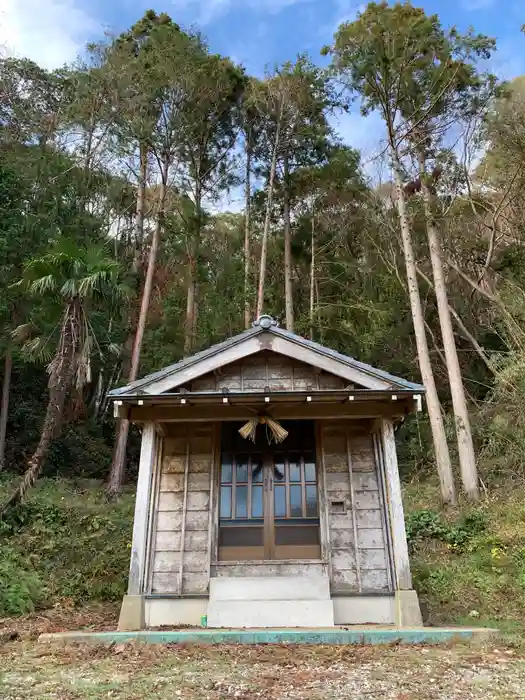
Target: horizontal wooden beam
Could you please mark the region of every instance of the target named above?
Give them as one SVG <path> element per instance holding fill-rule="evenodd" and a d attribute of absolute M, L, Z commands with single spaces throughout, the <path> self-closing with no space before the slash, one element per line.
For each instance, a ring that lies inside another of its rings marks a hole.
<path fill-rule="evenodd" d="M 294 405 L 271 405 L 268 409 L 269 414 L 276 419 L 284 420 L 305 419 L 329 419 L 386 417 L 393 418 L 409 414 L 413 409 L 413 399 L 394 402 L 367 402 L 363 404 L 348 402 L 341 404 L 326 404 L 316 405 L 312 403 L 302 403 Z M 133 422 L 139 422 L 160 421 L 165 422 L 188 421 L 202 422 L 219 421 L 237 421 L 248 420 L 259 414 L 256 410 L 245 407 L 224 404 L 219 406 L 134 406 L 129 409 L 128 418 Z"/>

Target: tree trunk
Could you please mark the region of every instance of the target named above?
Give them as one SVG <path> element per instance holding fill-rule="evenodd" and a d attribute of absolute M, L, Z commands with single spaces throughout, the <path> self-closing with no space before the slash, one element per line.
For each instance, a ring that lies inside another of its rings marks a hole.
<path fill-rule="evenodd" d="M 456 322 L 460 332 L 471 344 L 473 348 L 492 375 L 495 375 L 495 370 L 491 362 L 489 357 L 477 340 L 465 325 L 458 313 L 449 302 L 449 312 Z M 434 286 L 432 282 L 422 270 L 417 266 L 417 273 L 428 285 L 434 291 Z"/>
<path fill-rule="evenodd" d="M 257 300 L 257 310 L 256 314 L 258 319 L 262 315 L 264 306 L 264 298 L 268 241 L 274 184 L 276 171 L 280 132 L 283 109 L 283 105 L 281 105 L 281 109 L 277 124 L 268 186 L 265 220 L 261 248 L 260 267 L 260 271 Z"/>
<path fill-rule="evenodd" d="M 159 194 L 159 198 L 157 219 L 151 242 L 147 268 L 138 321 L 132 350 L 131 363 L 128 381 L 131 383 L 137 379 L 140 362 L 140 356 L 150 303 L 156 266 L 156 262 L 160 241 L 161 233 L 164 222 L 164 214 L 169 163 L 167 158 L 163 160 Z M 119 425 L 112 466 L 108 482 L 108 493 L 112 496 L 118 495 L 122 488 L 129 424 L 128 419 L 122 419 Z"/>
<path fill-rule="evenodd" d="M 194 347 L 196 339 L 197 321 L 197 295 L 198 273 L 198 264 L 197 260 L 200 246 L 201 224 L 201 202 L 202 196 L 198 174 L 195 191 L 195 208 L 196 212 L 195 221 L 195 230 L 193 234 L 188 253 L 187 282 L 187 300 L 185 330 L 184 351 L 184 355 L 189 355 Z"/>
<path fill-rule="evenodd" d="M 195 329 L 196 296 L 197 278 L 197 267 L 195 239 L 190 243 L 190 248 L 188 256 L 187 278 L 187 299 L 184 346 L 184 356 L 189 355 L 193 346 L 193 340 Z"/>
<path fill-rule="evenodd" d="M 148 148 L 142 141 L 139 145 L 140 159 L 139 179 L 137 191 L 136 213 L 134 231 L 134 250 L 132 266 L 132 274 L 138 275 L 144 235 L 144 221 L 145 199 L 147 176 L 147 164 Z M 124 471 L 128 436 L 129 432 L 129 421 L 125 419 L 118 419 L 116 427 L 115 445 L 112 464 L 108 480 L 108 492 L 114 494 L 120 493 Z M 131 328 L 124 344 L 125 358 L 130 357 L 126 349 L 131 353 L 130 370 L 128 376 L 128 382 L 135 381 L 136 376 L 132 376 L 131 367 L 133 363 L 133 352 L 136 330 L 131 326 L 135 325 L 130 321 Z M 134 364 L 138 367 L 138 361 Z"/>
<path fill-rule="evenodd" d="M 312 211 L 311 236 L 311 259 L 310 282 L 310 302 L 309 309 L 310 331 L 310 339 L 314 341 L 314 320 L 315 298 L 315 213 Z"/>
<path fill-rule="evenodd" d="M 130 381 L 135 381 L 138 375 L 142 343 L 146 325 L 153 287 L 154 276 L 156 269 L 156 261 L 160 243 L 161 234 L 164 223 L 164 215 L 169 162 L 166 158 L 163 163 L 159 193 L 158 213 L 155 227 L 152 238 L 149 254 L 148 263 L 141 305 L 133 349 L 130 373 Z"/>
<path fill-rule="evenodd" d="M 147 177 L 147 168 L 148 148 L 142 141 L 139 145 L 140 160 L 139 171 L 139 179 L 137 191 L 136 211 L 134 231 L 134 254 L 132 266 L 132 270 L 135 275 L 139 271 L 140 259 L 143 243 L 144 227 L 145 200 Z"/>
<path fill-rule="evenodd" d="M 437 469 L 440 481 L 442 498 L 444 503 L 452 504 L 456 503 L 456 497 L 452 469 L 440 404 L 431 365 L 425 330 L 424 319 L 418 285 L 415 261 L 410 229 L 406 209 L 406 204 L 400 165 L 397 159 L 397 154 L 393 153 L 397 205 L 406 267 L 407 283 L 420 369 L 426 392 L 427 403 L 433 439 Z"/>
<path fill-rule="evenodd" d="M 244 324 L 246 329 L 250 328 L 251 320 L 250 287 L 250 238 L 251 216 L 251 147 L 247 135 L 246 152 L 245 194 L 245 227 L 244 250 Z"/>
<path fill-rule="evenodd" d="M 458 446 L 459 460 L 463 489 L 470 500 L 479 500 L 479 491 L 477 470 L 469 417 L 455 341 L 447 294 L 442 258 L 441 246 L 431 207 L 431 194 L 426 180 L 425 163 L 424 156 L 420 155 L 419 159 L 421 187 L 432 268 L 437 305 L 453 407 Z"/>
<path fill-rule="evenodd" d="M 69 302 L 64 316 L 58 348 L 50 367 L 50 376 L 48 384 L 49 398 L 38 445 L 34 453 L 28 462 L 26 471 L 16 489 L 0 507 L 0 518 L 4 516 L 7 510 L 23 500 L 26 493 L 34 484 L 40 474 L 52 440 L 59 436 L 62 430 L 64 422 L 64 409 L 68 393 L 72 386 L 75 370 L 74 358 L 76 351 L 76 342 L 79 337 L 82 320 L 80 299 L 76 298 Z"/>
<path fill-rule="evenodd" d="M 0 411 L 0 472 L 5 468 L 5 458 L 6 436 L 8 416 L 12 367 L 12 352 L 11 347 L 9 347 L 6 354 L 4 362 L 4 372 L 2 388 L 2 393 Z"/>
<path fill-rule="evenodd" d="M 286 327 L 288 331 L 294 332 L 293 286 L 292 285 L 292 264 L 291 241 L 290 199 L 289 190 L 289 177 L 288 154 L 285 154 L 284 161 L 283 194 L 284 243 L 284 267 L 285 289 L 285 305 Z"/>

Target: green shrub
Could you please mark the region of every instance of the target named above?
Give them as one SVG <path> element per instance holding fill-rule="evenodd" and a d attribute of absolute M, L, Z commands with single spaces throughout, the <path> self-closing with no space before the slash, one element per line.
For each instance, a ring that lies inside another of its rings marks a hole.
<path fill-rule="evenodd" d="M 465 515 L 456 524 L 452 525 L 443 520 L 442 516 L 434 511 L 424 509 L 410 513 L 406 519 L 407 536 L 410 548 L 414 550 L 418 544 L 425 540 L 438 540 L 457 550 L 463 550 L 472 540 L 486 529 L 486 519 L 482 512 L 472 512 Z"/>
<path fill-rule="evenodd" d="M 125 592 L 128 573 L 133 512 L 133 494 L 127 493 L 117 502 L 108 504 L 102 482 L 82 480 L 69 481 L 42 479 L 30 493 L 27 501 L 12 511 L 7 520 L 0 523 L 0 537 L 6 545 L 7 572 L 15 572 L 13 561 L 17 562 L 20 575 L 12 573 L 13 586 L 20 579 L 22 602 L 18 605 L 12 601 L 18 595 L 16 587 L 10 586 L 10 614 L 20 614 L 40 604 L 44 595 L 42 587 L 37 585 L 37 581 L 46 581 L 46 601 L 52 605 L 65 599 L 77 604 L 98 601 L 118 600 Z M 9 490 L 10 484 L 0 481 L 0 492 Z M 26 575 L 33 568 L 36 578 Z"/>
<path fill-rule="evenodd" d="M 46 590 L 38 573 L 32 569 L 31 563 L 12 547 L 3 545 L 0 549 L 0 615 L 22 615 L 33 611 L 38 604 L 44 601 L 46 594 Z"/>

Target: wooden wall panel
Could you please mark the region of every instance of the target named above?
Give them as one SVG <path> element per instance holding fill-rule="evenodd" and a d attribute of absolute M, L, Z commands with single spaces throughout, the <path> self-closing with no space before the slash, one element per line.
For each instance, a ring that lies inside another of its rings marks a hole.
<path fill-rule="evenodd" d="M 390 568 L 385 529 L 385 513 L 380 479 L 375 457 L 373 439 L 368 422 L 362 421 L 362 430 L 358 429 L 359 422 L 321 423 L 321 449 L 325 472 L 332 566 L 332 589 L 336 592 L 376 592 L 390 590 Z"/>
<path fill-rule="evenodd" d="M 183 388 L 192 391 L 220 391 L 226 389 L 233 391 L 264 391 L 266 387 L 272 390 L 289 391 L 341 390 L 355 388 L 355 385 L 351 384 L 346 380 L 306 364 L 277 354 L 266 352 L 262 352 L 237 362 L 227 365 L 212 373 L 204 375 Z"/>
<path fill-rule="evenodd" d="M 334 592 L 376 592 L 390 590 L 392 584 L 381 479 L 375 462 L 374 447 L 369 421 L 320 422 L 320 452 L 325 481 L 328 533 L 331 555 L 331 581 Z M 210 494 L 216 430 L 214 424 L 173 424 L 171 437 L 164 439 L 162 468 L 158 486 L 150 568 L 150 590 L 155 593 L 199 594 L 208 592 L 211 549 L 214 543 L 210 530 Z M 226 568 L 214 567 L 214 574 L 222 576 L 249 575 L 244 565 L 233 564 Z M 299 563 L 293 565 L 293 572 L 306 575 L 322 565 Z M 275 573 L 288 570 L 281 565 L 274 565 Z M 269 568 L 265 575 L 274 575 L 271 564 Z M 262 570 L 255 566 L 252 576 Z M 187 476 L 185 500 L 185 477 L 187 472 Z"/>
<path fill-rule="evenodd" d="M 164 440 L 162 470 L 156 504 L 156 526 L 153 540 L 151 589 L 153 593 L 199 594 L 207 592 L 209 581 L 209 550 L 210 494 L 212 467 L 214 452 L 214 436 L 215 426 L 211 424 L 177 424 L 173 429 L 173 434 Z"/>

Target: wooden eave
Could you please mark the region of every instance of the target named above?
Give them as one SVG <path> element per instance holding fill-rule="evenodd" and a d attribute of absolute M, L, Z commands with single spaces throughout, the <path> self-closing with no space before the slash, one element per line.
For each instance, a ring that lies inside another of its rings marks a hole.
<path fill-rule="evenodd" d="M 404 390 L 371 390 L 363 389 L 341 390 L 322 390 L 313 389 L 297 391 L 276 390 L 236 391 L 202 392 L 172 392 L 153 395 L 146 394 L 123 395 L 118 399 L 113 400 L 116 404 L 155 405 L 215 404 L 232 403 L 240 404 L 253 403 L 268 403 L 268 399 L 272 402 L 280 402 L 301 401 L 318 403 L 323 402 L 329 402 L 340 403 L 344 401 L 375 401 L 385 399 L 394 401 L 398 398 L 406 399 L 424 395 L 424 391 Z"/>
<path fill-rule="evenodd" d="M 124 417 L 137 422 L 171 420 L 239 420 L 267 411 L 276 418 L 351 417 L 382 415 L 401 416 L 421 409 L 421 392 L 402 390 L 342 390 L 276 391 L 182 392 L 153 395 L 138 394 L 124 396 L 114 401 L 115 417 Z"/>

